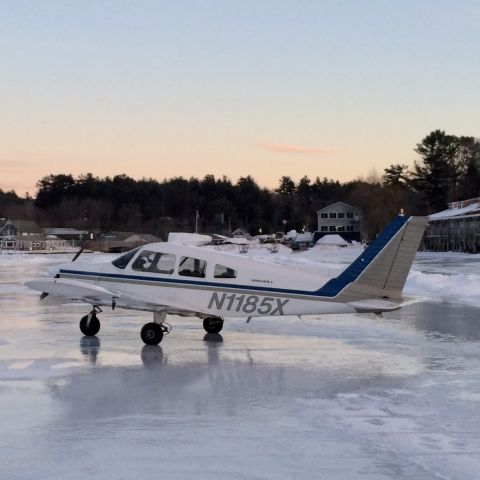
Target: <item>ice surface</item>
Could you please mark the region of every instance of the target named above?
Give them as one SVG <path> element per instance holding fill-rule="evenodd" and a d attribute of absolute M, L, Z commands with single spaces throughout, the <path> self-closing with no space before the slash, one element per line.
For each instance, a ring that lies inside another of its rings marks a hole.
<path fill-rule="evenodd" d="M 419 254 L 407 284 L 407 294 L 424 300 L 379 318 L 369 315 L 317 316 L 255 320 L 233 319 L 227 322 L 221 335 L 205 335 L 198 320 L 171 317 L 175 330 L 157 347 L 145 347 L 139 339 L 139 330 L 151 315 L 118 310 L 103 312 L 99 338 L 81 338 L 77 322 L 87 309 L 81 306 L 47 307 L 38 303 L 38 294 L 24 287 L 23 282 L 43 276 L 54 265 L 71 260 L 71 256 L 0 255 L 0 478 L 11 479 L 192 479 L 432 479 L 477 480 L 480 467 L 479 407 L 480 395 L 480 320 L 475 298 L 479 292 L 480 256 L 456 254 Z M 314 249 L 294 255 L 283 249 L 277 254 L 253 247 L 247 254 L 264 260 L 310 270 L 323 269 L 337 275 L 360 251 L 341 248 L 334 252 Z M 106 255 L 83 255 L 90 261 L 113 257 Z"/>

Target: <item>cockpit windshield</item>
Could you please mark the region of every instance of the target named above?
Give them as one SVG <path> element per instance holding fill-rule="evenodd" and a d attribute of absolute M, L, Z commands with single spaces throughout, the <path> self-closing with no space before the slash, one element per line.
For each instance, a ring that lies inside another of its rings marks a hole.
<path fill-rule="evenodd" d="M 116 267 L 121 269 L 125 269 L 128 264 L 136 254 L 139 251 L 140 247 L 137 248 L 132 250 L 126 253 L 112 261 L 112 264 Z"/>

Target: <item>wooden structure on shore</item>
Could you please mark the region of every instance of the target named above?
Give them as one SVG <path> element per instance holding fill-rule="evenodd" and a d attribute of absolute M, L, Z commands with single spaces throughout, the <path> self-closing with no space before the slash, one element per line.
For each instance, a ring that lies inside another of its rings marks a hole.
<path fill-rule="evenodd" d="M 472 253 L 480 253 L 480 197 L 467 200 L 449 203 L 449 209 L 436 213 L 429 216 L 429 225 L 422 240 L 422 249 L 430 251 L 454 251 Z"/>

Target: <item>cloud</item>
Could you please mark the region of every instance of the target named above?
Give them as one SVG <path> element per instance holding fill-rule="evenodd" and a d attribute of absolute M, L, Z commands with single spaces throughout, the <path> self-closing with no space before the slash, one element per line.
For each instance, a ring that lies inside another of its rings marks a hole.
<path fill-rule="evenodd" d="M 280 153 L 303 154 L 317 154 L 324 155 L 331 154 L 335 153 L 334 150 L 322 148 L 314 147 L 308 147 L 295 145 L 283 144 L 261 143 L 257 143 L 256 146 L 265 150 Z"/>
<path fill-rule="evenodd" d="M 0 159 L 0 169 L 7 169 L 23 167 L 27 167 L 31 166 L 31 162 L 23 161 L 8 160 L 4 160 Z"/>

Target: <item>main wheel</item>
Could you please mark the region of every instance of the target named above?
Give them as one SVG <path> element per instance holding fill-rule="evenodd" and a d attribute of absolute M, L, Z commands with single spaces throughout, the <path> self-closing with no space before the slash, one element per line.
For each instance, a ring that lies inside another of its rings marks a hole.
<path fill-rule="evenodd" d="M 203 320 L 203 326 L 204 328 L 207 333 L 218 333 L 222 330 L 223 326 L 223 322 L 224 323 L 222 319 L 218 317 L 208 317 Z"/>
<path fill-rule="evenodd" d="M 140 334 L 143 342 L 148 345 L 158 345 L 163 338 L 163 331 L 160 324 L 152 322 L 148 322 L 150 323 L 145 324 L 142 329 Z"/>
<path fill-rule="evenodd" d="M 86 336 L 93 336 L 97 334 L 100 329 L 100 322 L 94 312 L 91 316 L 89 323 L 88 321 L 89 315 L 85 315 L 85 316 L 81 318 L 79 325 L 81 332 Z"/>

